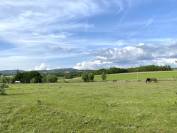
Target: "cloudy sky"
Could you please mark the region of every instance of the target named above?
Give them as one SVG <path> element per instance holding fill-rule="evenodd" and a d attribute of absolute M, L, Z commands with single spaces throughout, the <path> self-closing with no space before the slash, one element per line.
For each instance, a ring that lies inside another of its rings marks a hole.
<path fill-rule="evenodd" d="M 114 66 L 121 67 L 131 67 L 141 65 L 155 64 L 160 65 L 170 65 L 176 68 L 175 60 L 177 60 L 177 0 L 0 0 L 0 70 L 11 69 L 19 69 L 30 70 L 34 69 L 38 70 L 43 69 L 64 68 L 91 69 L 95 69 Z"/>

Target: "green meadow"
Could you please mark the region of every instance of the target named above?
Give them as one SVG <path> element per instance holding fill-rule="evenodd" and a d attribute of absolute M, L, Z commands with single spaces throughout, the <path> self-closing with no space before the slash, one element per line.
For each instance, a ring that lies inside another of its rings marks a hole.
<path fill-rule="evenodd" d="M 130 81 L 119 81 L 115 83 L 111 81 L 106 82 L 78 83 L 67 83 L 45 84 L 22 84 L 10 85 L 10 87 L 7 91 L 7 95 L 0 96 L 0 132 L 5 133 L 122 133 L 160 133 L 177 133 L 177 81 L 160 81 L 156 83 L 145 84 L 144 82 Z M 159 74 L 163 79 L 164 74 L 168 75 L 167 73 Z M 116 77 L 107 78 L 111 80 Z M 119 77 L 119 74 L 114 76 Z M 125 77 L 120 78 L 124 79 Z"/>
<path fill-rule="evenodd" d="M 160 80 L 176 80 L 177 78 L 177 71 L 158 71 L 160 72 L 156 71 L 158 72 L 154 71 L 156 72 L 145 72 L 133 73 L 129 73 L 115 74 L 111 74 L 107 75 L 107 80 L 145 80 L 147 77 L 152 78 L 156 78 Z M 99 81 L 101 80 L 101 76 L 97 75 L 99 76 L 96 76 L 96 80 Z"/>
<path fill-rule="evenodd" d="M 107 74 L 107 81 L 117 80 L 120 81 L 118 80 L 125 81 L 123 80 L 132 81 L 136 81 L 140 80 L 141 81 L 145 81 L 147 77 L 148 78 L 157 78 L 159 80 L 177 80 L 177 72 L 176 70 L 174 71 L 162 71 L 146 72 L 140 72 L 136 73 L 136 72 L 131 73 L 127 73 L 113 74 Z M 76 78 L 67 80 L 65 81 L 69 82 L 82 82 L 82 79 L 80 78 Z M 101 76 L 99 75 L 95 75 L 95 81 L 102 81 Z M 63 82 L 63 79 L 60 79 L 59 82 Z"/>

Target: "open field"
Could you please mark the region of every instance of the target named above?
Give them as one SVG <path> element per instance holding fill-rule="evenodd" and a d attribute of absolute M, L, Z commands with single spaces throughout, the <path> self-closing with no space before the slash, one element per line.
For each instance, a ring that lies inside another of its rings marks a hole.
<path fill-rule="evenodd" d="M 159 80 L 177 80 L 177 72 L 176 70 L 174 71 L 163 71 L 147 72 L 141 72 L 135 73 L 137 72 L 132 73 L 128 73 L 112 74 L 107 74 L 107 81 L 116 80 L 129 80 L 127 81 L 133 80 L 137 80 L 135 81 L 140 80 L 145 81 L 147 77 L 152 78 L 157 78 Z M 80 77 L 79 78 L 75 78 L 67 80 L 65 81 L 72 82 L 80 82 L 83 80 Z M 99 75 L 95 75 L 95 81 L 102 81 L 101 76 Z M 63 82 L 63 79 L 60 79 L 59 82 Z"/>
<path fill-rule="evenodd" d="M 5 133 L 48 133 L 50 132 L 55 133 L 62 132 L 68 133 L 72 132 L 93 133 L 91 132 L 100 133 L 117 133 L 121 132 L 134 133 L 134 132 L 143 133 L 159 132 L 164 133 L 170 132 L 175 133 L 177 132 L 177 83 L 176 81 L 161 81 L 157 83 L 147 84 L 143 82 L 131 82 L 121 81 L 116 83 L 108 82 L 78 83 L 68 83 L 46 84 L 25 84 L 11 85 L 8 91 L 7 90 L 8 95 L 0 96 L 0 132 Z"/>
<path fill-rule="evenodd" d="M 156 71 L 158 72 L 145 72 L 133 73 L 129 73 L 115 74 L 111 74 L 107 75 L 107 80 L 138 80 L 136 79 L 140 80 L 144 80 L 148 77 L 153 78 L 151 77 L 156 78 L 157 78 L 161 80 L 169 79 L 173 80 L 171 79 L 175 79 L 176 81 L 177 77 L 177 71 L 158 71 L 160 72 Z M 98 81 L 102 80 L 101 79 L 101 77 L 100 76 L 96 76 L 96 78 L 94 78 Z"/>

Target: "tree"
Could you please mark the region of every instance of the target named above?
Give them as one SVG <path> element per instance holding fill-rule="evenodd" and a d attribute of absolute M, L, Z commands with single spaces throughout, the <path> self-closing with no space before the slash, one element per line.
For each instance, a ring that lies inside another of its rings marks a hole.
<path fill-rule="evenodd" d="M 104 82 L 107 78 L 107 76 L 106 72 L 103 72 L 101 76 L 101 77 Z"/>
<path fill-rule="evenodd" d="M 56 83 L 58 81 L 58 77 L 55 75 L 47 75 L 46 78 L 47 82 L 50 83 Z"/>
<path fill-rule="evenodd" d="M 23 83 L 32 83 L 30 82 L 37 83 L 41 83 L 42 81 L 42 77 L 40 73 L 36 71 L 33 71 L 29 72 L 17 73 L 14 79 L 14 81 L 19 81 Z"/>
<path fill-rule="evenodd" d="M 72 79 L 73 77 L 72 73 L 66 71 L 65 73 L 64 71 L 64 79 Z"/>
<path fill-rule="evenodd" d="M 94 74 L 93 73 L 89 73 L 88 76 L 88 78 L 89 82 L 93 82 L 94 80 Z"/>
<path fill-rule="evenodd" d="M 84 72 L 82 75 L 82 80 L 85 82 L 89 82 L 88 73 Z"/>
<path fill-rule="evenodd" d="M 94 80 L 94 75 L 95 74 L 91 73 L 84 72 L 82 75 L 82 80 L 85 82 L 93 82 Z"/>

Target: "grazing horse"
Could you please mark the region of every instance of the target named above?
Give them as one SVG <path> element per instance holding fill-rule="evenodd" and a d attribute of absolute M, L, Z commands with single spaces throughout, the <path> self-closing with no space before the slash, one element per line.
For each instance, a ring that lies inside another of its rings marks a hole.
<path fill-rule="evenodd" d="M 158 82 L 157 78 L 147 78 L 146 81 L 146 83 L 149 83 L 153 82 L 157 83 Z"/>

